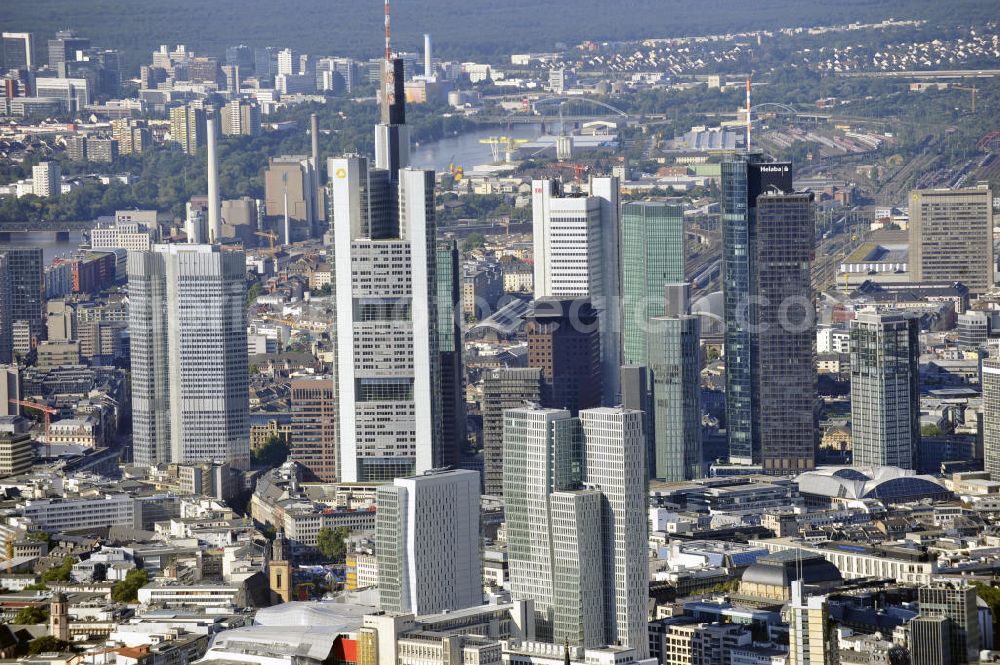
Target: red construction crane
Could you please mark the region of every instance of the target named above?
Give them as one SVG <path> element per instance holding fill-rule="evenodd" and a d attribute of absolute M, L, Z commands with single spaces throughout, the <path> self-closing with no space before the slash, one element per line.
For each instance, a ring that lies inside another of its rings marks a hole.
<path fill-rule="evenodd" d="M 30 401 L 10 399 L 9 402 L 20 406 L 34 409 L 42 412 L 44 416 L 46 443 L 49 439 L 49 432 L 51 417 L 51 415 L 60 413 L 59 411 L 45 404 Z"/>
<path fill-rule="evenodd" d="M 569 168 L 574 170 L 574 178 L 577 183 L 581 182 L 581 176 L 584 172 L 589 171 L 590 167 L 588 165 L 577 163 L 553 163 L 549 165 L 558 168 Z"/>

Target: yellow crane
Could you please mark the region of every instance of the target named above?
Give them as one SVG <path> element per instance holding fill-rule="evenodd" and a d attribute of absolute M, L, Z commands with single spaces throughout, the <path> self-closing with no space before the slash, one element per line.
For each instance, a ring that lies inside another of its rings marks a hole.
<path fill-rule="evenodd" d="M 974 115 L 976 112 L 976 108 L 977 88 L 974 84 L 970 87 L 963 86 L 953 85 L 952 88 L 958 90 L 970 92 L 971 100 L 971 111 Z"/>
<path fill-rule="evenodd" d="M 501 136 L 499 137 L 492 137 L 484 139 L 479 139 L 481 144 L 490 144 L 494 163 L 500 162 L 500 153 L 503 152 L 504 156 L 504 161 L 509 164 L 512 160 L 513 152 L 521 145 L 529 142 L 528 139 Z"/>
<path fill-rule="evenodd" d="M 268 231 L 264 232 L 260 231 L 257 231 L 253 233 L 256 236 L 267 238 L 269 239 L 269 243 L 270 251 L 273 253 L 275 249 L 275 243 L 278 238 L 278 234 L 273 231 Z"/>

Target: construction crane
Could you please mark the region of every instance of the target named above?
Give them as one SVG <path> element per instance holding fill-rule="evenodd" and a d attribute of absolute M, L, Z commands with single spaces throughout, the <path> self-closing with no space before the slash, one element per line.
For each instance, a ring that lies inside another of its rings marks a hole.
<path fill-rule="evenodd" d="M 976 114 L 976 109 L 977 87 L 974 85 L 970 87 L 961 86 L 953 85 L 952 88 L 958 90 L 970 92 L 971 98 L 971 113 Z"/>
<path fill-rule="evenodd" d="M 448 171 L 454 178 L 454 182 L 459 182 L 463 179 L 464 175 L 464 170 L 462 166 L 455 166 L 454 159 L 455 155 L 452 155 L 449 161 Z"/>
<path fill-rule="evenodd" d="M 492 137 L 485 139 L 480 139 L 481 144 L 490 144 L 494 163 L 500 162 L 500 154 L 502 149 L 504 156 L 504 162 L 508 163 L 512 162 L 512 157 L 515 150 L 521 145 L 530 142 L 527 139 L 503 136 L 499 137 Z"/>
<path fill-rule="evenodd" d="M 264 237 L 269 239 L 269 245 L 271 253 L 274 253 L 275 249 L 275 243 L 278 238 L 278 234 L 273 231 L 268 231 L 264 232 L 260 231 L 255 231 L 254 234 L 255 236 Z"/>
<path fill-rule="evenodd" d="M 581 182 L 581 177 L 584 172 L 588 171 L 590 167 L 584 164 L 576 163 L 552 163 L 551 166 L 559 168 L 569 168 L 574 170 L 574 179 L 577 183 Z"/>
<path fill-rule="evenodd" d="M 49 434 L 51 421 L 51 416 L 60 412 L 56 409 L 50 407 L 46 404 L 23 400 L 11 399 L 8 402 L 22 407 L 31 408 L 44 413 L 44 426 L 46 446 L 50 444 Z M 49 452 L 47 450 L 47 456 L 50 456 Z"/>

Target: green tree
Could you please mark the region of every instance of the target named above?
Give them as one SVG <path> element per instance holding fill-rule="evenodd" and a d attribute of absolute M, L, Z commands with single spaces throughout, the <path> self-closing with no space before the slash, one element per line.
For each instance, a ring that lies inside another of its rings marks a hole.
<path fill-rule="evenodd" d="M 69 642 L 61 640 L 51 635 L 46 635 L 33 640 L 28 644 L 27 655 L 37 655 L 43 653 L 61 652 L 66 650 L 71 646 Z"/>
<path fill-rule="evenodd" d="M 941 436 L 943 432 L 939 426 L 932 423 L 922 425 L 921 430 L 921 435 L 927 437 Z"/>
<path fill-rule="evenodd" d="M 325 560 L 336 563 L 340 563 L 344 561 L 346 557 L 348 532 L 347 528 L 343 527 L 332 528 L 324 527 L 319 530 L 317 537 L 317 547 Z"/>
<path fill-rule="evenodd" d="M 67 556 L 63 558 L 62 563 L 42 573 L 41 578 L 42 582 L 62 582 L 69 581 L 71 577 L 72 566 L 76 561 L 75 557 Z"/>
<path fill-rule="evenodd" d="M 1000 589 L 988 585 L 980 582 L 972 582 L 975 588 L 978 596 L 987 604 L 991 612 L 995 632 L 999 626 L 998 621 L 1000 617 Z"/>
<path fill-rule="evenodd" d="M 38 624 L 46 622 L 49 617 L 49 610 L 38 606 L 27 606 L 18 611 L 13 620 L 13 623 L 19 625 Z"/>
<path fill-rule="evenodd" d="M 137 592 L 142 587 L 147 584 L 149 580 L 148 573 L 141 569 L 133 569 L 128 572 L 125 579 L 114 584 L 111 592 L 112 600 L 121 603 L 127 603 L 136 602 L 138 598 Z"/>
<path fill-rule="evenodd" d="M 248 307 L 254 304 L 256 300 L 261 293 L 261 287 L 259 283 L 254 283 L 248 288 L 246 298 L 246 302 Z"/>
<path fill-rule="evenodd" d="M 286 442 L 280 436 L 272 435 L 265 442 L 262 446 L 253 451 L 253 459 L 256 466 L 273 468 L 282 465 L 287 459 L 290 451 Z"/>
<path fill-rule="evenodd" d="M 464 238 L 461 244 L 462 251 L 466 252 L 483 247 L 485 244 L 485 238 L 480 232 L 473 232 Z"/>

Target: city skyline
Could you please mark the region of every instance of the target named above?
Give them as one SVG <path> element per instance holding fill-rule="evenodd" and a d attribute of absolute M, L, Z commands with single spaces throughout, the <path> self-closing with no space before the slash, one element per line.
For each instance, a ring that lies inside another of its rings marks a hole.
<path fill-rule="evenodd" d="M 713 4 L 626 8 L 513 4 L 440 13 L 440 3 L 378 3 L 312 12 L 310 0 L 283 7 L 244 6 L 102 9 L 118 26 L 114 33 L 65 8 L 57 27 L 18 0 L 0 13 L 0 480 L 3 484 L 0 658 L 72 665 L 98 657 L 120 665 L 722 665 L 956 664 L 996 660 L 1000 596 L 989 573 L 1000 565 L 994 534 L 1000 526 L 1000 275 L 994 231 L 1000 164 L 1000 32 L 978 0 L 944 11 L 919 0 L 856 9 L 784 1 L 751 10 Z"/>

